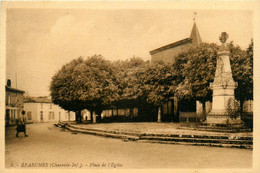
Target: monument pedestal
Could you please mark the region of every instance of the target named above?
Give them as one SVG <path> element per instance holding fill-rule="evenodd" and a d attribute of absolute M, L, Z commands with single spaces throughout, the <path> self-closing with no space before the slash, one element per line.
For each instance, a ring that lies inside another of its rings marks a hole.
<path fill-rule="evenodd" d="M 211 112 L 207 115 L 206 122 L 208 124 L 221 124 L 225 125 L 230 124 L 230 125 L 235 124 L 243 124 L 243 123 L 240 117 L 232 118 L 231 115 L 231 110 L 232 112 L 235 108 L 235 103 L 234 90 L 236 86 L 235 81 L 233 84 L 232 80 L 229 85 L 225 86 L 217 84 L 217 85 L 213 83 L 212 82 L 211 87 L 213 90 L 213 101 L 212 108 Z"/>
<path fill-rule="evenodd" d="M 240 125 L 244 124 L 240 117 L 232 118 L 231 119 L 230 115 L 226 114 L 209 114 L 207 115 L 206 124 L 215 125 Z"/>
<path fill-rule="evenodd" d="M 211 87 L 213 91 L 213 101 L 212 108 L 211 112 L 207 115 L 207 124 L 226 124 L 232 122 L 231 118 L 230 117 L 230 110 L 234 109 L 235 105 L 234 103 L 235 101 L 234 95 L 235 83 L 232 83 L 232 85 L 226 86 L 223 85 L 223 83 L 219 83 L 215 82 L 217 81 L 216 79 L 214 84 L 213 82 L 211 85 Z"/>

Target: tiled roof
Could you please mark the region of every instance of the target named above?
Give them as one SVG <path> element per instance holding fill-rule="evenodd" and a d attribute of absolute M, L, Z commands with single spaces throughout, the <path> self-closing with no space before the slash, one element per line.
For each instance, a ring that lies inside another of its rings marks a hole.
<path fill-rule="evenodd" d="M 25 93 L 25 91 L 17 89 L 7 86 L 5 86 L 6 90 L 6 91 L 15 92 L 21 93 Z"/>
<path fill-rule="evenodd" d="M 164 46 L 153 50 L 151 51 L 150 52 L 151 55 L 155 54 L 155 53 L 165 50 L 175 47 L 188 43 L 192 43 L 192 39 L 191 38 L 187 38 L 170 44 Z"/>
<path fill-rule="evenodd" d="M 25 97 L 24 99 L 24 103 L 52 103 L 51 98 L 50 100 L 47 96 L 45 97 Z"/>

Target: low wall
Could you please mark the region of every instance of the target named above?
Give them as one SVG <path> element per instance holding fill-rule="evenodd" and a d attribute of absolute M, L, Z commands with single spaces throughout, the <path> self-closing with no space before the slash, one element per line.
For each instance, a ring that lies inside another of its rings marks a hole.
<path fill-rule="evenodd" d="M 200 122 L 200 120 L 202 117 L 203 116 L 198 114 L 195 112 L 180 112 L 179 115 L 179 122 Z"/>

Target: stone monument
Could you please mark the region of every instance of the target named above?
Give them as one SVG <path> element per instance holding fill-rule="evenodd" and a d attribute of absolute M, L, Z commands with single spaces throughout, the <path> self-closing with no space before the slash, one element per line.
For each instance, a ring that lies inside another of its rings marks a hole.
<path fill-rule="evenodd" d="M 211 89 L 213 90 L 212 107 L 212 108 L 211 112 L 207 115 L 206 122 L 208 124 L 241 124 L 242 122 L 240 118 L 241 117 L 238 117 L 234 118 L 230 116 L 230 110 L 233 110 L 235 106 L 235 100 L 234 91 L 237 86 L 237 83 L 233 80 L 230 62 L 230 52 L 228 48 L 225 43 L 228 38 L 228 34 L 226 32 L 222 32 L 221 36 L 219 38 L 222 44 L 218 52 L 216 70 L 214 80 L 210 85 Z"/>

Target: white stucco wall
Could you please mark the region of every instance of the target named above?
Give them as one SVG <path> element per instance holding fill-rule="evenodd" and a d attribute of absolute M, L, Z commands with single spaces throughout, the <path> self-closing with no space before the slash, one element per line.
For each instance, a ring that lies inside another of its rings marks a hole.
<path fill-rule="evenodd" d="M 68 113 L 68 112 L 58 106 L 53 104 L 54 103 L 24 103 L 24 109 L 26 112 L 30 111 L 32 115 L 32 120 L 27 121 L 30 122 L 50 122 L 67 121 L 74 121 L 75 119 L 75 113 L 73 112 Z M 43 112 L 43 118 L 41 121 L 41 112 Z M 53 116 L 49 114 L 54 114 L 54 116 Z M 70 116 L 68 115 L 69 113 L 70 115 Z"/>

